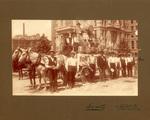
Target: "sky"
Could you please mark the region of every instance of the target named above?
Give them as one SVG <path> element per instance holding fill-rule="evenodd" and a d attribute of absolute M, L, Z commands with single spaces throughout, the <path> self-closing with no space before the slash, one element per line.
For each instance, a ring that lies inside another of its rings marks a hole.
<path fill-rule="evenodd" d="M 23 35 L 23 23 L 25 23 L 25 34 L 30 35 L 40 34 L 40 36 L 43 35 L 44 32 L 45 36 L 47 36 L 48 39 L 51 40 L 51 20 L 12 20 L 12 37 L 14 37 L 16 35 Z"/>

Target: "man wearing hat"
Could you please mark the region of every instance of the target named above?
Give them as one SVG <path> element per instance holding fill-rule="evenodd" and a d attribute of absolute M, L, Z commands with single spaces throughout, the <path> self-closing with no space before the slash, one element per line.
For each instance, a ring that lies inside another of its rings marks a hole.
<path fill-rule="evenodd" d="M 77 22 L 75 29 L 76 34 L 78 35 L 82 35 L 82 30 L 80 26 L 82 24 L 78 23 Z"/>
<path fill-rule="evenodd" d="M 112 73 L 110 75 L 112 79 L 115 79 L 116 77 L 116 71 L 117 63 L 115 57 L 115 53 L 112 52 L 110 57 L 108 59 L 108 65 L 110 69 L 110 73 Z"/>
<path fill-rule="evenodd" d="M 78 23 L 77 23 L 75 28 L 75 32 L 77 36 L 78 41 L 81 37 L 83 32 L 83 31 L 80 26 L 82 24 Z"/>
<path fill-rule="evenodd" d="M 133 58 L 131 53 L 128 53 L 127 61 L 127 65 L 128 77 L 132 77 L 133 64 Z"/>
<path fill-rule="evenodd" d="M 77 69 L 77 59 L 75 58 L 75 54 L 77 54 L 73 51 L 71 51 L 71 57 L 69 58 L 68 59 L 66 63 L 66 69 L 68 73 L 68 84 L 70 89 L 74 88 L 75 84 L 75 77 Z"/>
<path fill-rule="evenodd" d="M 96 66 L 97 65 L 96 62 L 96 56 L 95 58 L 93 54 L 94 52 L 95 51 L 91 51 L 91 53 L 89 57 L 89 65 L 92 70 L 91 73 L 91 82 L 95 82 L 95 78 Z"/>
<path fill-rule="evenodd" d="M 100 56 L 98 56 L 97 61 L 98 68 L 99 68 L 102 73 L 101 78 L 102 76 L 102 81 L 104 81 L 104 77 L 107 76 L 105 74 L 106 66 L 107 66 L 106 62 L 106 58 L 104 54 L 104 51 L 100 51 Z"/>
<path fill-rule="evenodd" d="M 116 78 L 119 78 L 120 74 L 121 62 L 121 60 L 119 59 L 121 59 L 119 54 L 117 54 L 116 53 L 115 58 L 117 64 L 116 69 Z"/>
<path fill-rule="evenodd" d="M 70 39 L 69 34 L 66 34 L 65 37 L 65 45 L 70 45 L 71 43 L 71 37 Z"/>
<path fill-rule="evenodd" d="M 74 51 L 78 52 L 78 45 L 79 41 L 78 40 L 75 32 L 73 32 L 72 35 L 72 43 L 74 50 Z"/>
<path fill-rule="evenodd" d="M 121 54 L 121 59 L 120 57 L 122 71 L 122 76 L 125 77 L 126 77 L 126 73 L 127 61 L 125 55 L 126 54 Z"/>
<path fill-rule="evenodd" d="M 57 93 L 57 70 L 55 69 L 56 67 L 57 62 L 56 61 L 56 57 L 54 56 L 55 54 L 55 52 L 52 48 L 49 53 L 50 54 L 49 59 L 49 65 L 46 66 L 47 69 L 48 67 L 48 72 L 50 83 L 50 92 L 52 92 L 52 93 L 56 91 Z"/>

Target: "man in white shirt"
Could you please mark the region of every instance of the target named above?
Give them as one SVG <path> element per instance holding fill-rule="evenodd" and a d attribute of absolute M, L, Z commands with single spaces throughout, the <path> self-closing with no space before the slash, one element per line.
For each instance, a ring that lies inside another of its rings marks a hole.
<path fill-rule="evenodd" d="M 127 60 L 125 56 L 125 54 L 122 54 L 120 59 L 121 63 L 122 71 L 122 76 L 125 77 L 126 77 L 126 70 L 127 64 Z"/>
<path fill-rule="evenodd" d="M 110 77 L 113 79 L 117 78 L 116 77 L 116 70 L 117 64 L 116 60 L 114 56 L 114 53 L 111 53 L 111 55 L 108 59 L 108 65 L 110 69 L 110 74 L 111 72 Z"/>
<path fill-rule="evenodd" d="M 116 59 L 117 66 L 116 67 L 116 77 L 118 78 L 120 75 L 120 70 L 121 66 L 120 55 L 116 55 L 115 59 Z"/>
<path fill-rule="evenodd" d="M 129 52 L 127 59 L 127 65 L 128 77 L 132 77 L 132 73 L 133 65 L 133 58 L 131 54 Z"/>
<path fill-rule="evenodd" d="M 73 50 L 71 53 L 71 57 L 69 58 L 68 59 L 66 63 L 66 69 L 68 73 L 68 84 L 70 89 L 74 88 L 75 84 L 75 77 L 77 69 L 77 59 L 75 58 L 75 54 L 76 54 Z"/>
<path fill-rule="evenodd" d="M 93 54 L 94 52 L 95 51 L 91 51 L 91 55 L 89 57 L 89 63 L 91 70 L 92 68 L 91 75 L 91 82 L 95 82 L 95 77 L 96 65 L 97 61 L 96 63 L 96 56 L 95 58 Z"/>

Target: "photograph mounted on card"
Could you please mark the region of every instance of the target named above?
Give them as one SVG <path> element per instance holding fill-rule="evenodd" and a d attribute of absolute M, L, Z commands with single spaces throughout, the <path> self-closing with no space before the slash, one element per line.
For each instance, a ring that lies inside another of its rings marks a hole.
<path fill-rule="evenodd" d="M 13 90 L 12 92 L 14 96 L 138 96 L 138 25 L 138 20 L 37 20 L 16 20 L 11 20 L 12 30 L 12 84 Z"/>

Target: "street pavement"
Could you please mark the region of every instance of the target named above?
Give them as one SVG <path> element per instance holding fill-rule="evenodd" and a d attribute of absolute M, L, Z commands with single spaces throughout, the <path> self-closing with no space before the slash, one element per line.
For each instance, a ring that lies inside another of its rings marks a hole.
<path fill-rule="evenodd" d="M 31 87 L 29 78 L 26 75 L 22 80 L 18 80 L 18 76 L 17 73 L 13 73 L 12 79 L 13 87 L 13 95 L 18 96 L 138 96 L 138 79 L 133 78 L 129 77 L 121 77 L 117 79 L 110 80 L 110 79 L 105 82 L 101 82 L 98 78 L 96 81 L 98 82 L 94 83 L 84 83 L 80 81 L 77 81 L 75 85 L 75 88 L 71 89 L 65 89 L 65 88 L 62 84 L 63 82 L 60 78 L 58 81 L 58 92 L 53 93 L 53 94 L 49 92 L 48 86 L 49 84 L 47 84 L 47 88 L 46 90 L 42 87 L 40 90 L 36 88 Z M 36 78 L 36 83 L 38 86 L 38 78 Z M 43 79 L 42 82 L 43 83 L 44 83 Z M 44 84 L 41 85 L 44 86 Z M 46 82 L 48 83 L 48 81 Z"/>

